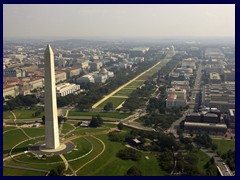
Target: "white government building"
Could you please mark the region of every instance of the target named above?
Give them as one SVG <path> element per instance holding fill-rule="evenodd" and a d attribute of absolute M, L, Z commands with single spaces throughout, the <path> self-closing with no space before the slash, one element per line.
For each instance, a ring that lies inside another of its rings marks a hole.
<path fill-rule="evenodd" d="M 56 85 L 56 93 L 57 97 L 65 96 L 69 94 L 73 93 L 80 90 L 80 85 L 73 84 L 67 83 L 61 83 L 63 84 Z"/>

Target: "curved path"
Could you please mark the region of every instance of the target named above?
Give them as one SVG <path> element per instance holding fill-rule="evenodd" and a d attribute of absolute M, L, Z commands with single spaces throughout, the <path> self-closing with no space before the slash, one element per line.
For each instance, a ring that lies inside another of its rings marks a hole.
<path fill-rule="evenodd" d="M 15 114 L 14 115 L 13 111 L 10 111 L 14 117 L 14 122 L 16 127 L 22 131 L 29 139 L 31 139 L 33 138 L 29 136 L 22 128 L 17 125 L 16 120 L 17 120 Z"/>
<path fill-rule="evenodd" d="M 94 136 L 90 136 L 96 139 L 102 143 L 103 147 L 102 151 L 96 156 L 95 157 L 84 164 L 79 168 L 74 172 L 76 173 L 84 167 L 96 159 L 104 152 L 106 147 L 104 142 L 100 139 Z"/>
<path fill-rule="evenodd" d="M 69 167 L 69 165 L 67 160 L 64 156 L 63 154 L 58 155 L 60 156 L 63 161 L 65 165 L 65 172 Z"/>

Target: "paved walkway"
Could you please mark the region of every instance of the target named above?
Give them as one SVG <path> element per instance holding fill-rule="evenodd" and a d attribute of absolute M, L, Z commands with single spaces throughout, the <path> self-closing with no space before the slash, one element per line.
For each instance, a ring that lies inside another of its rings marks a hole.
<path fill-rule="evenodd" d="M 25 170 L 29 170 L 39 172 L 44 172 L 48 173 L 49 171 L 48 170 L 38 169 L 25 167 L 19 166 L 5 165 L 2 167 L 11 168 L 20 169 Z"/>
<path fill-rule="evenodd" d="M 63 154 L 58 155 L 60 156 L 63 161 L 65 165 L 65 172 L 69 167 L 69 165 L 67 160 L 64 156 Z"/>

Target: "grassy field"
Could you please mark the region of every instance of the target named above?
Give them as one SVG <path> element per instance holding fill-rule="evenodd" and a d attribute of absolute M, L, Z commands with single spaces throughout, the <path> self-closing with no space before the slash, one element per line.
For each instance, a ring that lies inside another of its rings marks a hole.
<path fill-rule="evenodd" d="M 10 111 L 3 111 L 3 119 L 14 119 L 14 117 Z"/>
<path fill-rule="evenodd" d="M 134 81 L 126 86 L 125 88 L 135 88 L 139 87 L 144 84 L 144 80 L 142 81 Z"/>
<path fill-rule="evenodd" d="M 205 171 L 204 166 L 210 159 L 210 157 L 205 154 L 205 153 L 200 150 L 199 150 L 195 153 L 198 158 L 198 165 L 197 163 L 198 168 L 201 173 L 201 174 L 205 174 L 206 169 Z"/>
<path fill-rule="evenodd" d="M 18 143 L 26 139 L 28 139 L 26 135 L 19 129 L 16 129 L 16 130 L 8 132 L 5 133 L 3 137 L 3 147 L 4 153 L 5 153 L 9 152 L 12 147 Z"/>
<path fill-rule="evenodd" d="M 230 150 L 235 150 L 235 141 L 233 140 L 213 139 L 213 143 L 217 145 L 218 149 L 221 153 L 225 153 L 229 150 L 232 149 Z"/>
<path fill-rule="evenodd" d="M 114 96 L 128 96 L 135 90 L 133 89 L 126 89 L 124 88 L 122 89 L 113 95 Z"/>
<path fill-rule="evenodd" d="M 27 141 L 23 143 L 22 143 L 14 148 L 12 151 L 12 154 L 15 154 L 23 152 L 28 150 L 29 143 L 30 144 L 34 144 L 38 141 L 33 139 L 28 141 Z"/>
<path fill-rule="evenodd" d="M 13 160 L 6 161 L 5 160 L 4 165 L 10 165 L 26 167 L 34 168 L 38 169 L 49 170 L 57 166 L 57 164 L 46 164 L 48 163 L 59 162 L 63 163 L 62 159 L 58 156 L 47 157 L 46 159 L 39 159 L 34 157 L 34 155 L 30 155 L 28 152 L 28 154 L 24 154 L 16 157 L 14 158 L 20 161 L 27 162 L 29 163 L 25 163 L 15 161 Z M 32 164 L 28 164 L 30 163 L 34 163 Z"/>
<path fill-rule="evenodd" d="M 69 114 L 67 115 L 72 116 L 93 116 L 100 115 L 102 117 L 107 117 L 112 118 L 123 119 L 131 115 L 130 113 L 126 113 L 110 112 L 81 112 L 73 111 L 69 111 Z"/>
<path fill-rule="evenodd" d="M 96 128 L 82 128 L 76 129 L 74 132 L 73 130 L 73 134 L 77 135 L 81 135 L 89 133 L 100 132 L 105 130 L 109 130 L 111 128 L 107 127 L 100 127 Z"/>
<path fill-rule="evenodd" d="M 33 110 L 21 109 L 23 110 L 13 110 L 14 113 L 17 119 L 28 119 L 41 118 L 43 116 L 44 112 L 42 112 L 39 116 L 35 117 L 32 116 L 32 114 L 33 114 L 37 111 Z M 12 114 L 8 111 L 7 112 L 3 112 L 3 118 L 6 119 L 13 119 L 13 118 Z"/>
<path fill-rule="evenodd" d="M 88 164 L 80 170 L 77 174 L 80 175 L 88 175 L 99 176 L 103 175 L 108 176 L 120 176 L 125 175 L 128 169 L 134 165 L 140 168 L 144 176 L 148 176 L 167 175 L 164 171 L 162 171 L 158 165 L 158 162 L 154 154 L 142 153 L 142 158 L 137 162 L 129 160 L 126 161 L 116 157 L 116 153 L 120 150 L 124 148 L 124 144 L 116 142 L 112 142 L 108 140 L 108 135 L 100 135 L 95 137 L 97 137 L 103 141 L 105 145 L 105 151 L 96 159 Z M 82 158 L 75 161 L 69 162 L 69 163 L 75 171 L 80 167 L 94 158 L 103 150 L 103 144 L 98 140 L 93 137 L 89 136 L 90 137 L 80 138 L 72 141 L 77 145 L 77 150 L 74 150 L 70 153 L 64 154 L 65 158 L 68 160 L 76 158 L 81 156 L 89 152 L 93 148 L 92 152 L 86 156 Z M 27 164 L 18 162 L 11 160 L 4 162 L 4 165 L 10 165 L 34 168 L 48 170 L 58 165 L 54 164 L 46 164 L 52 162 L 63 162 L 59 156 L 48 157 L 44 160 L 45 159 L 36 159 L 33 155 L 27 154 L 22 155 L 15 158 L 21 161 L 32 163 L 40 163 L 38 164 Z M 25 139 L 27 139 L 24 135 L 20 130 L 16 130 L 14 134 L 10 133 L 6 133 L 7 136 L 4 136 L 4 148 L 6 148 L 6 144 L 11 148 L 14 144 L 13 142 L 17 143 Z M 79 128 L 72 133 L 78 135 L 94 132 L 98 132 L 106 130 L 110 127 L 116 127 L 116 124 L 104 124 L 105 127 L 95 128 Z M 37 173 L 30 171 L 24 171 L 20 172 L 16 169 L 4 168 L 4 175 L 9 175 L 10 173 L 14 175 L 27 175 L 25 176 L 36 175 L 43 176 L 46 174 Z M 32 136 L 37 136 L 43 134 L 43 128 L 23 128 L 27 133 Z M 30 140 L 16 147 L 21 151 L 29 145 L 39 140 Z M 65 130 L 70 129 L 71 125 L 65 123 Z M 10 141 L 13 135 L 19 138 L 15 141 Z M 144 157 L 148 155 L 148 159 Z"/>
<path fill-rule="evenodd" d="M 5 126 L 3 129 L 3 131 L 7 131 L 10 130 L 15 129 L 17 128 L 12 126 L 8 127 Z"/>
<path fill-rule="evenodd" d="M 76 170 L 84 164 L 86 163 L 95 157 L 102 151 L 103 145 L 96 139 L 92 137 L 87 137 L 88 141 L 90 141 L 93 146 L 94 147 L 92 152 L 88 155 L 82 158 L 72 162 L 69 162 L 69 163 L 72 167 L 75 171 Z M 81 172 L 80 170 L 79 172 Z"/>
<path fill-rule="evenodd" d="M 41 127 L 37 128 L 23 128 L 24 131 L 31 137 L 33 137 L 45 135 L 45 128 L 44 127 Z"/>
<path fill-rule="evenodd" d="M 113 104 L 113 108 L 115 108 L 121 104 L 122 102 L 126 100 L 126 98 L 115 98 L 111 97 L 109 98 L 99 105 L 97 108 L 103 108 L 108 102 L 112 102 Z"/>
<path fill-rule="evenodd" d="M 117 127 L 117 124 L 109 123 L 105 123 L 104 122 L 103 127 L 108 127 L 113 128 Z"/>
<path fill-rule="evenodd" d="M 66 122 L 63 124 L 62 131 L 64 132 L 68 132 L 74 129 L 73 125 L 69 124 L 71 123 Z"/>
<path fill-rule="evenodd" d="M 3 170 L 3 176 L 17 176 L 15 175 L 20 176 L 44 176 L 48 173 L 43 172 L 39 172 L 27 170 L 20 169 L 10 168 L 4 167 Z"/>
<path fill-rule="evenodd" d="M 78 172 L 78 175 L 83 175 L 104 176 L 120 176 L 125 175 L 125 174 L 130 167 L 134 165 L 140 168 L 140 169 L 145 176 L 164 175 L 166 175 L 166 173 L 162 171 L 158 165 L 158 164 L 157 160 L 153 154 L 147 154 L 143 153 L 143 155 L 140 161 L 139 162 L 135 162 L 130 160 L 123 160 L 119 158 L 116 157 L 116 154 L 119 150 L 124 149 L 124 145 L 120 143 L 114 142 L 109 141 L 107 135 L 101 135 L 99 136 L 95 136 L 97 137 L 104 141 L 106 148 L 103 154 L 99 157 L 93 162 L 86 166 Z M 145 156 L 149 156 L 149 159 L 146 159 Z"/>
<path fill-rule="evenodd" d="M 68 160 L 74 159 L 75 158 L 80 157 L 84 155 L 90 151 L 92 147 L 91 143 L 86 139 L 88 138 L 78 138 L 80 139 L 73 140 L 73 143 L 78 147 L 75 147 L 79 150 L 74 150 L 70 153 L 64 154 L 64 157 Z"/>
<path fill-rule="evenodd" d="M 155 67 L 138 78 L 137 80 L 148 80 L 148 78 L 152 76 L 154 74 L 158 72 L 158 70 L 159 70 L 171 59 L 166 58 L 162 60 L 160 64 L 159 64 Z"/>

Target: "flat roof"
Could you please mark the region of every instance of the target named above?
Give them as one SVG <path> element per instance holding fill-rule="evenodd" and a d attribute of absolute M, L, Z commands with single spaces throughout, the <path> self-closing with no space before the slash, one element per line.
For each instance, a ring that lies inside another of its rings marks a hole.
<path fill-rule="evenodd" d="M 227 128 L 226 124 L 222 124 L 210 123 L 206 123 L 192 122 L 185 122 L 185 124 L 183 125 L 191 126 L 206 127 L 218 127 Z"/>

